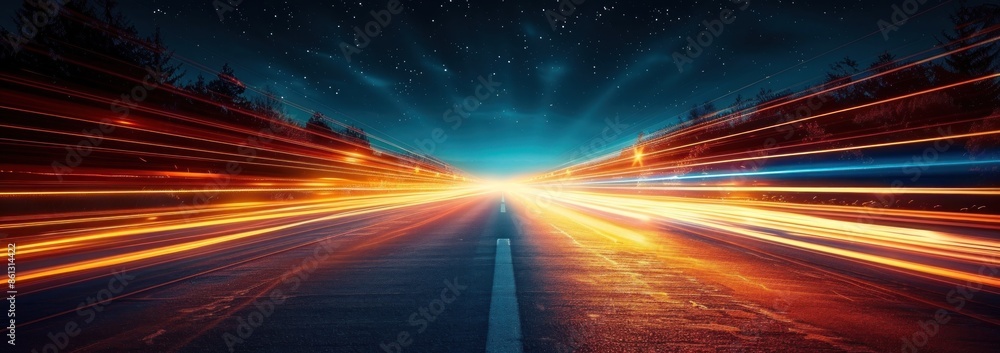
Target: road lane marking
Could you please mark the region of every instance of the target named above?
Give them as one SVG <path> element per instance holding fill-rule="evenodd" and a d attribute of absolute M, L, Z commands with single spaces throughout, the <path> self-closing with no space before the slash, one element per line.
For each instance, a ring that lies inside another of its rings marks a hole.
<path fill-rule="evenodd" d="M 510 243 L 509 239 L 497 239 L 497 247 L 489 319 L 486 353 L 519 353 L 523 352 L 519 314 L 513 270 Z"/>
<path fill-rule="evenodd" d="M 506 209 L 505 204 L 501 204 L 500 212 L 502 213 L 506 213 Z"/>

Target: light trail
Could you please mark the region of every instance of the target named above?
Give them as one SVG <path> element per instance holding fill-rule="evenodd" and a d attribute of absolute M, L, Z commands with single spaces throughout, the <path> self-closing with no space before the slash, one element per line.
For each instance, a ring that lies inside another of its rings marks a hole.
<path fill-rule="evenodd" d="M 14 211 L 0 216 L 0 229 L 16 238 L 19 258 L 27 264 L 19 268 L 18 278 L 25 287 L 70 281 L 121 265 L 135 268 L 193 257 L 211 257 L 273 239 L 343 221 L 372 218 L 406 209 L 411 212 L 482 194 L 488 190 L 465 172 L 433 159 L 384 146 L 373 146 L 340 132 L 322 133 L 240 107 L 223 106 L 177 87 L 162 84 L 157 90 L 221 108 L 231 120 L 240 114 L 250 122 L 235 123 L 211 114 L 183 114 L 151 104 L 136 105 L 122 118 L 107 107 L 119 102 L 116 96 L 54 84 L 35 77 L 6 74 L 0 75 L 5 84 L 0 111 L 7 116 L 0 128 L 13 133 L 0 137 L 0 146 L 39 153 L 12 156 L 0 168 L 0 202 L 22 205 Z M 102 125 L 108 130 L 96 135 L 89 130 Z M 71 164 L 70 168 L 55 169 L 56 163 Z M 331 119 L 334 126 L 348 126 Z M 105 73 L 127 79 L 115 72 Z M 97 70 L 101 69 L 70 61 Z"/>
<path fill-rule="evenodd" d="M 616 239 L 629 240 L 641 245 L 646 242 L 645 238 L 623 230 L 622 226 L 594 226 L 608 222 L 600 219 L 615 216 L 624 216 L 640 220 L 657 220 L 672 228 L 683 229 L 687 227 L 710 230 L 716 233 L 747 238 L 848 259 L 864 263 L 888 266 L 896 269 L 951 280 L 985 284 L 1000 289 L 1000 278 L 975 272 L 975 267 L 985 263 L 997 264 L 1000 247 L 1000 239 L 977 236 L 950 231 L 941 231 L 895 225 L 871 224 L 859 224 L 852 220 L 839 220 L 829 216 L 836 209 L 826 209 L 827 217 L 808 215 L 809 206 L 802 206 L 792 210 L 774 210 L 758 204 L 664 196 L 621 195 L 605 192 L 564 191 L 555 201 L 537 206 L 542 215 L 569 218 L 575 222 L 605 234 L 617 234 Z M 985 216 L 971 217 L 943 212 L 894 211 L 894 219 L 904 224 L 909 217 L 925 217 L 942 220 L 989 223 L 988 228 L 996 229 L 1000 222 L 1000 216 Z M 512 191 L 525 205 L 529 205 L 546 191 L 530 188 L 520 188 Z M 841 207 L 839 215 L 844 219 L 854 219 L 856 210 Z M 638 222 L 637 228 L 649 228 Z M 946 264 L 950 266 L 935 265 L 931 263 Z"/>
<path fill-rule="evenodd" d="M 735 241 L 755 249 L 783 247 L 795 254 L 817 254 L 869 268 L 883 269 L 954 284 L 971 283 L 989 287 L 991 292 L 1000 292 L 1000 283 L 994 270 L 1000 265 L 1000 185 L 973 175 L 993 175 L 1000 163 L 994 152 L 973 156 L 967 150 L 969 145 L 982 144 L 985 151 L 998 148 L 997 110 L 975 112 L 925 108 L 950 100 L 957 90 L 998 82 L 1000 72 L 987 72 L 883 96 L 840 104 L 831 95 L 880 79 L 974 49 L 996 44 L 998 26 L 989 27 L 963 42 L 948 43 L 952 49 L 933 48 L 910 57 L 915 60 L 857 73 L 845 82 L 830 82 L 808 92 L 793 93 L 753 106 L 717 111 L 671 130 L 663 130 L 618 150 L 522 179 L 523 184 L 505 188 L 534 216 L 565 221 L 604 235 L 609 249 L 628 243 L 654 251 L 657 238 L 710 235 L 724 241 Z M 867 113 L 874 122 L 863 120 Z"/>
<path fill-rule="evenodd" d="M 656 164 L 644 166 L 645 170 L 652 171 L 709 166 L 730 163 L 778 159 L 790 157 L 795 157 L 879 148 L 975 137 L 1000 134 L 1000 130 L 990 130 L 992 131 L 973 132 L 962 134 L 948 134 L 931 137 L 845 147 L 820 149 L 796 152 L 780 153 L 769 153 L 765 155 L 684 164 L 680 166 L 673 164 Z M 784 126 L 827 117 L 834 118 L 841 114 L 864 108 L 876 106 L 908 98 L 983 81 L 1000 78 L 1000 73 L 977 78 L 888 99 L 797 119 L 767 126 L 702 140 L 674 147 L 670 147 L 653 152 L 644 152 L 641 158 L 647 159 L 670 156 L 669 152 L 694 148 L 700 145 L 707 145 L 742 136 L 769 131 L 773 132 Z M 601 161 L 596 163 L 583 163 L 579 166 L 565 169 L 573 170 L 578 174 L 583 174 L 592 177 L 611 177 L 632 172 L 607 172 L 593 171 L 609 166 L 611 162 Z M 660 138 L 659 140 L 682 137 L 685 133 L 676 133 Z M 712 123 L 700 125 L 701 129 L 707 129 Z M 648 145 L 653 141 L 643 143 Z M 633 159 L 632 164 L 637 164 Z"/>
<path fill-rule="evenodd" d="M 802 193 L 832 193 L 885 194 L 911 194 L 934 195 L 965 195 L 1000 196 L 1000 188 L 905 188 L 897 189 L 862 187 L 791 187 L 769 186 L 654 186 L 647 186 L 643 190 L 700 192 L 707 191 L 744 192 L 779 192 Z M 593 189 L 628 190 L 631 188 L 603 188 L 599 187 Z M 599 184 L 599 181 L 594 183 L 582 183 L 583 185 L 592 184 Z"/>
<path fill-rule="evenodd" d="M 27 258 L 37 254 L 49 256 L 56 253 L 62 253 L 84 245 L 97 246 L 112 246 L 111 239 L 131 236 L 144 237 L 158 232 L 193 230 L 224 225 L 238 225 L 252 230 L 233 232 L 224 232 L 204 239 L 109 256 L 99 259 L 87 260 L 20 273 L 18 278 L 24 281 L 129 263 L 192 250 L 263 234 L 276 232 L 314 223 L 420 205 L 468 197 L 483 193 L 482 189 L 447 190 L 439 193 L 420 193 L 405 195 L 397 195 L 358 200 L 354 202 L 333 200 L 301 210 L 290 211 L 286 208 L 280 208 L 228 215 L 217 219 L 188 222 L 183 220 L 150 226 L 134 226 L 119 230 L 111 231 L 87 232 L 83 234 L 57 239 L 21 242 L 18 246 L 18 254 Z M 309 216 L 306 220 L 285 222 L 279 225 L 266 227 L 257 227 L 260 221 L 274 219 L 295 219 L 300 216 Z M 98 244 L 85 244 L 91 241 Z"/>
<path fill-rule="evenodd" d="M 339 131 L 320 131 L 255 112 L 245 106 L 226 106 L 167 84 L 159 90 L 227 113 L 180 113 L 151 104 L 140 105 L 121 118 L 108 109 L 115 96 L 54 84 L 40 78 L 1 74 L 4 98 L 0 111 L 7 116 L 0 128 L 13 133 L 0 137 L 0 146 L 19 151 L 0 167 L 0 202 L 13 206 L 11 214 L 0 215 L 0 230 L 14 234 L 18 258 L 25 261 L 17 274 L 27 291 L 88 279 L 114 267 L 149 268 L 194 259 L 205 260 L 260 251 L 273 254 L 298 245 L 288 238 L 358 220 L 387 221 L 402 213 L 421 215 L 421 219 L 368 235 L 372 244 L 360 243 L 355 250 L 413 230 L 462 209 L 468 199 L 502 191 L 513 201 L 507 214 L 540 217 L 571 239 L 561 226 L 567 224 L 604 243 L 588 242 L 595 253 L 627 247 L 656 254 L 671 238 L 703 234 L 759 248 L 781 247 L 795 254 L 817 254 L 867 268 L 885 269 L 948 283 L 978 283 L 1000 292 L 1000 278 L 982 271 L 983 264 L 996 267 L 1000 251 L 999 185 L 994 182 L 967 182 L 959 177 L 999 166 L 997 158 L 973 159 L 959 151 L 962 145 L 999 136 L 996 111 L 971 113 L 954 110 L 921 115 L 918 109 L 958 90 L 998 80 L 1000 73 L 984 73 L 848 104 L 825 103 L 827 96 L 969 50 L 997 43 L 1000 37 L 993 37 L 951 50 L 930 49 L 921 53 L 926 56 L 884 71 L 865 70 L 847 83 L 835 82 L 750 107 L 719 111 L 607 154 L 524 179 L 523 183 L 489 183 L 428 156 L 418 155 L 375 135 L 375 146 Z M 861 124 L 858 116 L 869 113 L 888 120 L 901 104 L 916 107 L 910 117 L 872 126 Z M 95 140 L 68 173 L 52 167 L 67 160 L 82 142 Z M 790 113 L 822 99 L 827 109 L 802 116 Z M 87 131 L 103 123 L 115 129 L 98 137 Z M 304 113 L 314 113 L 309 108 L 285 102 Z M 808 124 L 822 131 L 803 133 Z M 906 171 L 913 168 L 920 173 L 914 178 Z M 349 126 L 329 118 L 333 126 Z M 101 72 L 125 79 L 118 72 Z"/>

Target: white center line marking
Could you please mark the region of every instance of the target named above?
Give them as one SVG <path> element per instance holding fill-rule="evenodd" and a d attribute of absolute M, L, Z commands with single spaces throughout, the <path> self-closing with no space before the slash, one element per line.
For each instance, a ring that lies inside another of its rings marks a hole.
<path fill-rule="evenodd" d="M 500 212 L 502 213 L 506 213 L 506 209 L 505 204 L 501 204 Z"/>
<path fill-rule="evenodd" d="M 497 239 L 497 247 L 490 310 L 486 353 L 522 353 L 523 349 L 521 340 L 522 336 L 513 270 L 510 243 L 510 239 Z"/>

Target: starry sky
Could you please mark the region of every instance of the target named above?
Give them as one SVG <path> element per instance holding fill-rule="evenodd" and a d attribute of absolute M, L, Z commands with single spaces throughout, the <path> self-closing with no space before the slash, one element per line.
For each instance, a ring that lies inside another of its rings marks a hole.
<path fill-rule="evenodd" d="M 927 0 L 907 22 L 884 38 L 876 22 L 891 19 L 895 6 L 903 6 L 905 1 L 851 0 L 828 1 L 698 0 L 679 2 L 620 0 L 584 0 L 569 13 L 564 1 L 502 0 L 442 0 L 400 1 L 402 8 L 363 49 L 346 59 L 340 43 L 355 44 L 355 30 L 374 20 L 370 12 L 387 10 L 387 1 L 305 1 L 243 0 L 220 17 L 211 0 L 151 0 L 121 2 L 122 11 L 146 35 L 158 25 L 177 56 L 216 70 L 228 62 L 242 81 L 257 88 L 271 87 L 287 101 L 322 112 L 413 151 L 421 151 L 417 142 L 432 138 L 433 129 L 442 129 L 448 138 L 435 146 L 431 155 L 475 175 L 499 178 L 552 169 L 591 154 L 589 146 L 605 146 L 604 153 L 634 143 L 637 136 L 673 124 L 696 103 L 718 99 L 716 106 L 727 106 L 737 94 L 752 98 L 760 88 L 795 89 L 821 80 L 830 63 L 848 55 L 865 66 L 884 50 L 901 57 L 932 48 L 941 31 L 949 27 L 948 15 L 958 2 Z M 684 51 L 688 37 L 695 37 L 725 9 L 733 10 L 736 18 L 680 73 L 671 54 Z M 475 94 L 481 78 L 491 77 L 497 87 L 458 124 L 445 120 L 446 112 Z M 197 66 L 185 65 L 188 80 L 202 72 Z M 295 119 L 305 121 L 310 114 L 289 108 Z M 17 4 L 6 0 L 0 9 L 12 14 Z M 552 13 L 564 17 L 553 30 Z M 617 129 L 606 130 L 611 121 Z"/>

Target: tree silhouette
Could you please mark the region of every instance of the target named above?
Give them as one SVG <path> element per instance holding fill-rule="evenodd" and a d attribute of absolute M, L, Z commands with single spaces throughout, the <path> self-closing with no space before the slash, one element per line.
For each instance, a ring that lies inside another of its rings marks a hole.
<path fill-rule="evenodd" d="M 334 144 L 334 140 L 339 138 L 341 136 L 329 126 L 326 121 L 327 119 L 323 113 L 317 111 L 310 117 L 305 126 L 305 130 L 309 132 L 308 139 L 312 142 L 327 146 L 331 146 Z"/>
<path fill-rule="evenodd" d="M 860 72 L 858 62 L 846 56 L 844 58 L 830 65 L 830 70 L 826 76 L 826 84 L 829 88 L 848 84 L 854 81 L 854 76 Z M 856 86 L 852 85 L 836 90 L 834 95 L 838 101 L 842 102 L 851 103 L 860 101 L 861 95 L 860 91 Z"/>
<path fill-rule="evenodd" d="M 189 91 L 198 95 L 207 97 L 209 93 L 205 79 L 203 75 L 199 74 L 194 82 L 189 83 L 185 85 L 185 89 Z"/>
<path fill-rule="evenodd" d="M 365 147 L 370 147 L 370 142 L 367 135 L 364 130 L 353 125 L 344 128 L 343 135 L 351 140 L 355 143 L 359 144 Z"/>
<path fill-rule="evenodd" d="M 954 26 L 951 33 L 944 31 L 939 42 L 946 50 L 951 51 L 971 46 L 987 38 L 987 30 L 1000 23 L 1000 6 L 987 4 L 974 7 L 969 7 L 966 1 L 962 1 L 958 9 L 950 17 Z M 944 59 L 948 69 L 945 79 L 950 82 L 956 82 L 977 78 L 1000 71 L 997 61 L 998 47 L 996 42 L 982 44 L 950 54 Z M 1000 80 L 990 79 L 954 88 L 949 92 L 960 107 L 973 110 L 996 107 L 1000 93 Z"/>
<path fill-rule="evenodd" d="M 157 78 L 161 84 L 165 84 L 174 85 L 185 73 L 180 70 L 182 66 L 173 63 L 173 51 L 167 49 L 163 41 L 160 28 L 156 27 L 152 36 L 148 38 L 144 52 L 141 59 L 142 66 L 150 68 L 152 72 L 157 73 L 159 77 Z"/>
<path fill-rule="evenodd" d="M 296 149 L 296 156 L 270 154 L 270 158 L 287 158 L 313 162 L 319 156 L 329 156 L 330 161 L 345 161 L 337 156 L 348 151 L 363 152 L 372 151 L 368 134 L 362 129 L 353 125 L 342 129 L 317 111 L 302 128 L 286 113 L 284 104 L 275 92 L 266 87 L 258 95 L 241 81 L 230 64 L 223 65 L 218 73 L 188 75 L 167 44 L 168 35 L 157 28 L 143 36 L 123 14 L 117 0 L 76 0 L 63 2 L 57 11 L 44 8 L 56 2 L 23 0 L 14 16 L 12 29 L 0 28 L 0 72 L 16 79 L 3 81 L 4 89 L 35 96 L 41 101 L 59 102 L 51 107 L 39 107 L 36 112 L 10 113 L 3 118 L 14 125 L 37 128 L 35 132 L 12 129 L 2 130 L 0 134 L 17 133 L 19 139 L 69 144 L 76 143 L 78 138 L 70 134 L 58 135 L 54 131 L 69 131 L 73 134 L 95 128 L 91 121 L 38 119 L 36 114 L 48 110 L 81 108 L 79 114 L 98 112 L 87 117 L 96 119 L 108 116 L 131 124 L 117 125 L 114 131 L 115 139 L 106 139 L 103 143 L 109 150 L 140 151 L 158 146 L 184 145 L 206 150 L 219 149 L 218 143 L 193 137 L 195 131 L 204 131 L 229 141 L 243 141 L 248 146 L 273 144 Z M 211 170 L 219 168 L 217 163 L 200 160 L 170 160 L 147 157 L 141 165 L 126 165 L 128 158 L 102 158 L 103 167 L 166 168 L 172 170 Z M 64 158 L 65 151 L 53 148 L 41 148 L 33 155 L 20 153 L 23 147 L 0 143 L 0 151 L 5 155 L 24 155 L 18 163 L 30 164 L 45 163 Z M 244 173 L 265 175 L 303 172 L 251 166 L 243 165 Z M 43 25 L 35 26 L 33 17 L 40 13 L 51 13 Z M 273 153 L 273 148 L 252 149 L 250 157 Z M 323 148 L 310 154 L 307 145 L 296 141 L 312 141 Z M 399 159 L 389 153 L 372 155 L 387 161 Z M 66 94 L 68 90 L 81 91 L 87 94 Z M 425 171 L 435 168 L 417 162 Z M 143 141 L 150 144 L 140 145 L 125 141 Z M 340 151 L 331 157 L 329 150 Z"/>
<path fill-rule="evenodd" d="M 218 74 L 216 78 L 211 81 L 207 84 L 207 89 L 213 101 L 217 102 L 226 106 L 244 106 L 247 102 L 243 95 L 246 89 L 245 85 L 237 79 L 235 72 L 229 64 L 225 63 Z"/>
<path fill-rule="evenodd" d="M 707 101 L 699 105 L 693 105 L 691 110 L 689 112 L 688 121 L 693 121 L 711 114 L 715 113 L 717 110 L 712 102 Z"/>
<path fill-rule="evenodd" d="M 776 99 L 777 95 L 770 89 L 760 88 L 760 89 L 755 97 L 756 102 L 758 106 L 764 105 L 765 104 Z"/>

